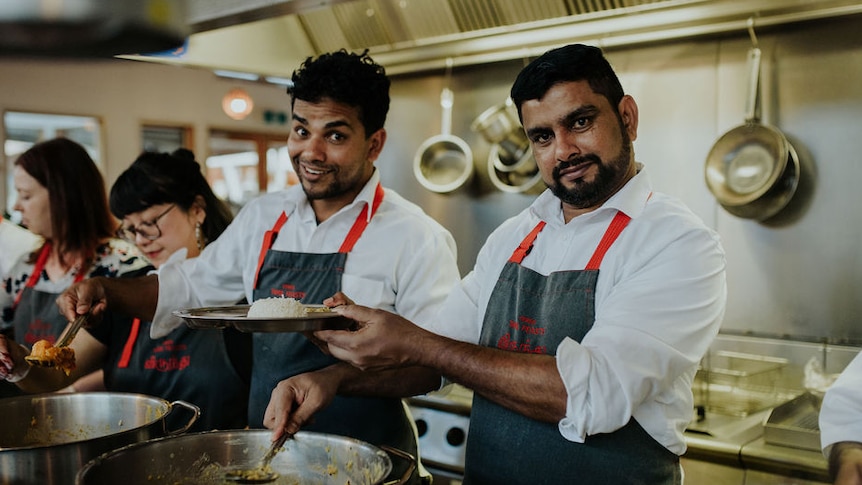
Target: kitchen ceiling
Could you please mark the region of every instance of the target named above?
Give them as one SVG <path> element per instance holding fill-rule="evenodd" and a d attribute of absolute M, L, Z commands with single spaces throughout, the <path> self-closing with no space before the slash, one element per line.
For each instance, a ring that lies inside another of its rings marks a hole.
<path fill-rule="evenodd" d="M 862 13 L 862 4 L 856 0 L 351 0 L 187 0 L 187 20 L 193 33 L 182 52 L 145 56 L 128 56 L 136 59 L 247 72 L 265 76 L 287 77 L 307 57 L 342 48 L 354 51 L 369 49 L 372 56 L 392 75 L 443 68 L 449 58 L 457 66 L 533 57 L 553 46 L 576 42 L 612 47 L 736 32 L 744 36 L 749 18 L 753 18 L 757 29 L 789 23 Z"/>

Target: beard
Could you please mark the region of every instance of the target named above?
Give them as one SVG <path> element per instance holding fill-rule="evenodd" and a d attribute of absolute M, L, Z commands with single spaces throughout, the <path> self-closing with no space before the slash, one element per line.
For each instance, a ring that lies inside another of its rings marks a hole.
<path fill-rule="evenodd" d="M 623 127 L 621 148 L 617 156 L 605 162 L 598 155 L 588 154 L 570 159 L 554 167 L 552 174 L 552 183 L 550 187 L 552 193 L 564 203 L 578 209 L 594 207 L 606 200 L 620 184 L 626 175 L 630 163 L 632 149 L 630 138 Z M 598 167 L 598 172 L 593 180 L 589 182 L 583 179 L 576 180 L 573 187 L 567 187 L 562 183 L 560 171 L 584 163 L 593 163 Z"/>
<path fill-rule="evenodd" d="M 313 168 L 319 170 L 333 170 L 324 176 L 324 180 L 312 182 L 307 179 L 298 159 L 293 162 L 295 172 L 299 180 L 301 187 L 309 200 L 320 200 L 336 198 L 348 194 L 358 192 L 368 179 L 360 169 L 345 170 L 344 168 L 324 166 L 309 164 Z"/>

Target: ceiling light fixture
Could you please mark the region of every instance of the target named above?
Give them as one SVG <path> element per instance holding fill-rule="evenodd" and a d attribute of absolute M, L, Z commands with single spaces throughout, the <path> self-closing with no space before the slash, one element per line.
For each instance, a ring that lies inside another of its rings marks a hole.
<path fill-rule="evenodd" d="M 286 87 L 293 87 L 293 81 L 289 78 L 274 76 L 265 76 L 264 79 L 267 83 L 273 84 Z"/>
<path fill-rule="evenodd" d="M 254 82 L 259 80 L 260 76 L 257 74 L 246 72 L 226 70 L 217 69 L 212 71 L 216 76 L 224 78 L 241 80 L 250 81 Z"/>
<path fill-rule="evenodd" d="M 252 112 L 253 106 L 253 101 L 250 95 L 244 90 L 240 88 L 234 88 L 226 93 L 222 100 L 222 109 L 229 118 L 236 120 L 243 120 Z"/>

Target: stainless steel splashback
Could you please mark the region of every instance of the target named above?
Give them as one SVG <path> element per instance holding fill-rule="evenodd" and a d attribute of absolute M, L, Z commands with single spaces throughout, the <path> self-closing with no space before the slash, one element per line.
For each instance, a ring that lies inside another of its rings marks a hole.
<path fill-rule="evenodd" d="M 759 35 L 763 56 L 764 122 L 780 127 L 812 166 L 805 179 L 809 186 L 782 223 L 769 225 L 736 217 L 723 210 L 708 191 L 704 179 L 704 165 L 708 151 L 720 134 L 743 121 L 746 90 L 746 53 L 750 42 L 744 30 L 732 38 L 607 51 L 627 91 L 635 97 L 640 109 L 639 137 L 635 142 L 636 157 L 646 166 L 655 189 L 681 198 L 721 236 L 727 255 L 728 305 L 723 327 L 727 332 L 861 345 L 862 331 L 862 220 L 854 212 L 862 203 L 862 193 L 856 188 L 862 177 L 862 139 L 857 128 L 862 109 L 862 38 L 858 34 L 859 17 L 809 23 Z M 439 130 L 436 105 L 443 72 L 433 75 L 396 77 L 387 146 L 378 164 L 386 182 L 420 205 L 452 231 L 459 245 L 459 265 L 463 273 L 470 269 L 485 238 L 499 223 L 528 206 L 534 196 L 505 194 L 488 186 L 487 175 L 479 174 L 469 192 L 448 196 L 428 192 L 413 179 L 409 163 L 422 140 Z M 453 115 L 452 131 L 471 145 L 475 161 L 485 160 L 490 146 L 469 128 L 472 120 L 489 106 L 502 102 L 523 61 L 514 61 L 453 70 L 452 88 L 460 101 Z"/>

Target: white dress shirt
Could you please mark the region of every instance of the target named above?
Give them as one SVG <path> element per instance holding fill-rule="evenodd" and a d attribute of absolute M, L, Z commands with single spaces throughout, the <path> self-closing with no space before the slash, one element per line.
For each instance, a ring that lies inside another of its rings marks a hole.
<path fill-rule="evenodd" d="M 544 275 L 559 271 L 584 269 L 618 209 L 631 217 L 631 221 L 606 254 L 600 267 L 595 296 L 595 323 L 581 343 L 567 338 L 556 349 L 557 367 L 568 392 L 566 416 L 559 423 L 560 434 L 570 441 L 583 442 L 587 435 L 615 431 L 634 418 L 654 439 L 676 454 L 685 452 L 683 433 L 693 414 L 692 382 L 699 360 L 707 351 L 719 329 L 726 302 L 725 256 L 717 234 L 702 223 L 683 203 L 667 195 L 652 192 L 645 170 L 641 171 L 600 208 L 564 223 L 560 201 L 548 189 L 529 207 L 493 231 L 478 255 L 476 265 L 449 297 L 431 329 L 456 339 L 477 344 L 488 301 L 502 268 L 522 240 L 541 219 L 547 223 L 522 265 Z"/>
<path fill-rule="evenodd" d="M 301 186 L 297 185 L 280 192 L 263 195 L 248 203 L 219 238 L 207 246 L 199 257 L 183 261 L 167 261 L 159 270 L 159 298 L 151 334 L 156 339 L 182 323 L 170 312 L 183 308 L 234 304 L 244 297 L 252 303 L 253 286 L 264 233 L 272 228 L 282 211 L 289 216 L 273 244 L 272 250 L 311 253 L 336 253 L 364 206 L 372 203 L 379 176 L 377 170 L 353 202 L 319 225 Z M 397 313 L 419 324 L 430 320 L 460 277 L 456 262 L 456 247 L 452 235 L 418 207 L 390 189 L 385 189 L 384 198 L 378 210 L 347 258 L 342 279 L 342 291 L 356 303 Z"/>
<path fill-rule="evenodd" d="M 862 352 L 860 352 L 843 371 L 838 378 L 826 392 L 823 399 L 819 416 L 820 437 L 824 455 L 828 458 L 831 445 L 842 441 L 862 442 Z"/>

